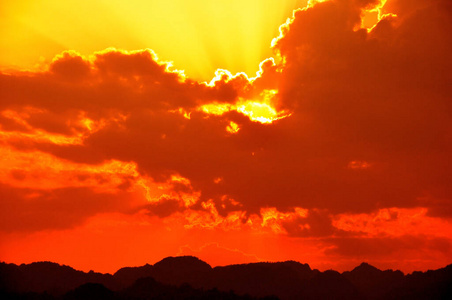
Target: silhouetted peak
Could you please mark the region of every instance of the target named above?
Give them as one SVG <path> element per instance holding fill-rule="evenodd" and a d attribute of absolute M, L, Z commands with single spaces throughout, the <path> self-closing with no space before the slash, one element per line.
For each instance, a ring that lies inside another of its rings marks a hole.
<path fill-rule="evenodd" d="M 341 274 L 353 283 L 360 291 L 363 295 L 373 295 L 374 298 L 379 299 L 386 299 L 388 294 L 398 286 L 399 286 L 404 278 L 404 274 L 400 271 L 387 270 L 383 271 L 367 263 L 363 263 L 351 271 L 347 271 Z"/>
<path fill-rule="evenodd" d="M 148 264 L 143 265 L 145 266 L 133 267 L 124 267 L 120 269 L 114 273 L 114 276 L 120 275 L 126 273 L 138 271 L 142 273 L 151 269 L 152 269 L 152 266 Z"/>
<path fill-rule="evenodd" d="M 294 261 L 290 260 L 292 261 L 286 261 L 281 264 L 289 268 L 294 271 L 297 275 L 299 279 L 307 279 L 312 277 L 316 275 L 318 271 L 316 270 L 312 270 L 308 264 L 304 264 Z"/>
<path fill-rule="evenodd" d="M 59 267 L 60 266 L 65 266 L 54 262 L 48 261 L 40 261 L 36 262 L 33 262 L 29 264 L 24 264 L 24 263 L 20 265 L 20 267 L 29 266 L 55 266 Z"/>
<path fill-rule="evenodd" d="M 352 273 L 365 274 L 374 273 L 378 273 L 382 272 L 382 271 L 375 267 L 365 262 L 363 262 L 358 266 L 354 268 L 351 272 Z"/>
<path fill-rule="evenodd" d="M 124 288 L 133 284 L 136 280 L 140 278 L 152 276 L 152 274 L 153 266 L 146 264 L 146 265 L 139 267 L 125 267 L 120 269 L 113 274 L 114 278 L 118 281 L 118 285 L 117 286 L 119 289 Z"/>
<path fill-rule="evenodd" d="M 151 276 L 155 278 L 159 282 L 166 284 L 181 285 L 179 284 L 188 283 L 193 286 L 199 286 L 205 279 L 212 270 L 211 266 L 205 262 L 193 256 L 181 256 L 177 257 L 168 257 L 156 263 L 153 267 Z"/>
<path fill-rule="evenodd" d="M 202 272 L 209 271 L 212 269 L 210 265 L 196 257 L 192 256 L 179 256 L 177 257 L 168 257 L 154 264 L 154 268 L 161 270 L 161 269 L 168 270 L 176 269 L 179 270 L 190 270 L 193 272 L 197 272 L 201 271 Z"/>
<path fill-rule="evenodd" d="M 41 279 L 46 278 L 51 278 L 59 276 L 76 276 L 84 273 L 76 270 L 69 266 L 63 265 L 56 263 L 45 261 L 41 262 L 34 262 L 30 264 L 23 264 L 19 266 L 20 271 L 29 274 L 39 274 Z"/>
<path fill-rule="evenodd" d="M 290 266 L 307 270 L 312 271 L 312 270 L 309 265 L 310 264 L 304 263 L 305 264 L 296 261 L 291 260 L 283 262 L 283 264 Z"/>
<path fill-rule="evenodd" d="M 30 264 L 21 264 L 20 267 L 21 269 L 34 270 L 38 269 L 47 270 L 69 270 L 76 271 L 72 267 L 64 265 L 60 265 L 60 264 L 48 261 L 43 261 L 39 262 L 34 262 Z"/>
<path fill-rule="evenodd" d="M 259 262 L 244 264 L 240 264 L 217 267 L 214 268 L 215 271 L 223 273 L 226 272 L 233 272 L 230 274 L 235 274 L 239 273 L 242 275 L 249 274 L 245 276 L 256 278 L 260 278 L 263 276 L 272 276 L 277 274 L 282 277 L 287 278 L 293 278 L 290 280 L 296 280 L 307 279 L 312 277 L 318 272 L 311 270 L 308 264 L 302 264 L 298 262 L 292 261 L 286 261 L 284 262 Z"/>

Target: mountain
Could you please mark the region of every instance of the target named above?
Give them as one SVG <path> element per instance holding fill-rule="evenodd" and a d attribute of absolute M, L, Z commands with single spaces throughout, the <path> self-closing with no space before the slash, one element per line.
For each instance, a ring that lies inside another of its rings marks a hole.
<path fill-rule="evenodd" d="M 316 275 L 319 271 L 312 271 L 308 265 L 292 262 L 282 262 L 278 263 L 257 263 L 237 265 L 233 265 L 222 267 L 215 267 L 207 285 L 211 287 L 216 287 L 222 290 L 233 290 L 240 294 L 249 294 L 261 297 L 271 295 L 275 295 L 281 298 L 288 299 L 300 294 L 302 290 L 302 283 Z"/>
<path fill-rule="evenodd" d="M 121 287 L 127 287 L 140 278 L 147 277 L 151 277 L 162 283 L 176 285 L 180 285 L 184 283 L 188 283 L 195 287 L 201 287 L 205 286 L 205 279 L 208 278 L 212 270 L 211 266 L 195 257 L 189 256 L 182 256 L 180 257 L 168 257 L 158 262 L 152 266 L 148 264 L 142 267 L 130 268 L 123 268 L 117 271 L 114 275 Z"/>
<path fill-rule="evenodd" d="M 436 270 L 430 270 L 426 272 L 414 272 L 406 276 L 400 285 L 395 288 L 388 299 L 452 299 L 452 265 L 449 265 L 444 268 Z"/>
<path fill-rule="evenodd" d="M 79 271 L 70 267 L 49 262 L 41 262 L 20 265 L 0 263 L 0 299 L 59 299 L 63 300 L 80 299 L 252 299 L 370 299 L 452 299 L 452 265 L 436 270 L 405 275 L 400 271 L 387 270 L 382 271 L 364 262 L 350 271 L 341 273 L 331 270 L 322 272 L 311 269 L 309 265 L 291 261 L 272 263 L 264 262 L 248 264 L 232 265 L 214 268 L 194 256 L 168 257 L 153 265 L 146 264 L 140 267 L 128 267 L 120 269 L 114 275 Z"/>
<path fill-rule="evenodd" d="M 345 271 L 342 275 L 350 281 L 359 291 L 362 295 L 366 295 L 367 299 L 382 299 L 387 297 L 395 288 L 401 284 L 404 279 L 404 274 L 400 271 L 387 270 L 383 271 L 376 268 L 366 263 L 363 263 L 351 271 Z"/>
<path fill-rule="evenodd" d="M 42 293 L 46 292 L 52 295 L 58 296 L 85 283 L 100 283 L 109 287 L 114 287 L 116 283 L 112 275 L 92 272 L 87 273 L 75 270 L 71 267 L 50 262 L 37 262 L 29 264 L 24 264 L 20 265 L 0 263 L 0 291 L 6 291 L 16 293 L 24 293 L 29 292 Z"/>

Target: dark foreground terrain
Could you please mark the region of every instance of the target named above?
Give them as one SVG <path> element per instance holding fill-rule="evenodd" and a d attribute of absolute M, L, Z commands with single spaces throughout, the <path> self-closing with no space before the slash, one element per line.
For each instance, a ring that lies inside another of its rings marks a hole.
<path fill-rule="evenodd" d="M 363 263 L 351 271 L 341 273 L 330 270 L 322 272 L 310 269 L 309 265 L 291 261 L 272 263 L 256 263 L 212 268 L 211 266 L 195 257 L 168 257 L 153 265 L 122 268 L 112 275 L 92 272 L 87 273 L 75 270 L 71 267 L 49 262 L 41 262 L 20 265 L 0 263 L 0 299 L 59 299 L 63 300 L 88 299 L 206 299 L 385 299 L 452 299 L 452 264 L 434 271 L 420 272 L 405 275 L 400 271 L 387 270 L 382 271 L 368 264 Z"/>

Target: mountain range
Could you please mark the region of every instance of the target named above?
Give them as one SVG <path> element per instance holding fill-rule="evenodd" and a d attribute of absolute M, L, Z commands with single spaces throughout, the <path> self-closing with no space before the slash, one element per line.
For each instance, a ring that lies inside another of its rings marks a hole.
<path fill-rule="evenodd" d="M 232 265 L 212 268 L 209 264 L 191 256 L 181 257 L 168 257 L 152 265 L 147 264 L 140 267 L 126 267 L 119 270 L 114 274 L 102 274 L 91 271 L 87 273 L 75 270 L 71 267 L 50 262 L 38 262 L 20 265 L 0 263 L 0 299 L 59 299 L 63 300 L 82 299 L 144 299 L 312 299 L 452 299 L 452 264 L 440 269 L 423 272 L 415 272 L 406 275 L 400 271 L 387 270 L 382 271 L 364 262 L 352 270 L 341 273 L 333 270 L 322 271 L 311 269 L 309 265 L 293 261 L 271 263 L 266 262 Z"/>

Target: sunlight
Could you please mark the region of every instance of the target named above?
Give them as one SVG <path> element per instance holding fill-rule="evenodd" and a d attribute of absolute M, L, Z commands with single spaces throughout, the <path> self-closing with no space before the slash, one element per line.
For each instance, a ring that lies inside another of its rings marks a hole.
<path fill-rule="evenodd" d="M 243 100 L 234 105 L 230 104 L 209 104 L 201 106 L 198 110 L 202 111 L 207 114 L 218 115 L 222 115 L 227 112 L 234 110 L 248 117 L 251 121 L 263 123 L 270 123 L 290 116 L 291 114 L 286 111 L 282 111 L 278 112 L 269 104 L 256 101 L 245 100 L 244 102 Z"/>
<path fill-rule="evenodd" d="M 243 71 L 249 75 L 254 75 L 260 62 L 273 54 L 269 47 L 272 39 L 278 32 L 278 26 L 291 16 L 292 10 L 307 2 L 298 0 L 221 0 L 217 1 L 199 0 L 186 1 L 180 0 L 157 0 L 153 1 L 135 0 L 126 1 L 116 0 L 92 0 L 89 5 L 81 5 L 79 1 L 35 0 L 35 1 L 19 0 L 1 5 L 0 26 L 2 30 L 0 37 L 0 65 L 4 68 L 34 69 L 38 63 L 49 62 L 57 54 L 65 50 L 75 50 L 85 55 L 111 47 L 127 50 L 132 50 L 148 48 L 152 49 L 164 60 L 172 60 L 176 68 L 186 71 L 187 76 L 197 79 L 209 79 L 217 68 L 223 68 L 235 73 Z"/>

